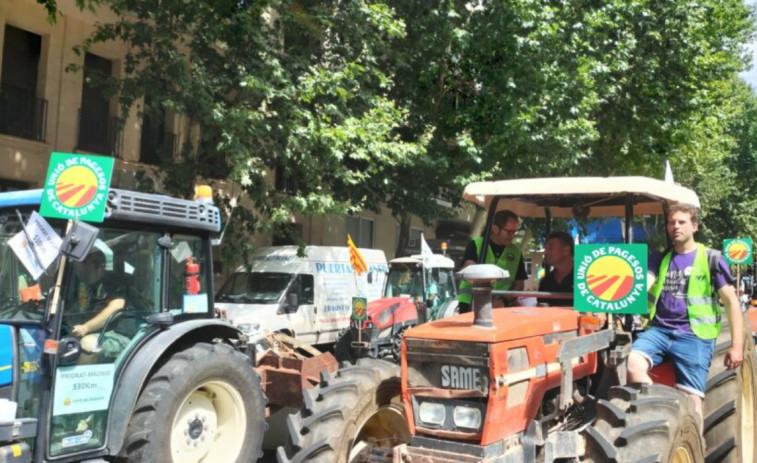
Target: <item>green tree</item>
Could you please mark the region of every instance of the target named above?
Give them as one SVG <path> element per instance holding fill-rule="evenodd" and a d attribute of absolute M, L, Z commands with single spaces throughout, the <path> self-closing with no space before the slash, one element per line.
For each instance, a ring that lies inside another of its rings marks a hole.
<path fill-rule="evenodd" d="M 732 76 L 746 65 L 745 48 L 753 32 L 751 12 L 741 0 L 683 0 L 675 3 L 646 0 L 509 0 L 501 2 L 445 0 L 406 2 L 268 0 L 259 2 L 224 0 L 143 2 L 136 0 L 111 0 L 107 2 L 121 18 L 116 24 L 102 24 L 90 41 L 122 40 L 131 45 L 124 81 L 112 82 L 125 110 L 148 97 L 139 111 L 171 110 L 193 121 L 193 136 L 182 152 L 183 163 L 164 179 L 169 187 L 180 188 L 199 174 L 237 180 L 255 202 L 252 231 L 274 227 L 295 212 L 348 212 L 387 205 L 401 226 L 401 236 L 407 238 L 411 215 L 427 221 L 451 212 L 437 202 L 438 198 L 457 205 L 463 185 L 475 179 L 562 175 L 616 175 L 639 174 L 661 177 L 665 159 L 671 159 L 678 180 L 699 190 L 713 218 L 723 213 L 728 192 L 719 178 L 731 179 L 734 167 L 729 163 L 743 133 L 736 124 L 745 101 Z M 275 193 L 263 179 L 273 169 L 282 169 L 294 181 L 288 195 Z M 50 6 L 54 0 L 37 0 Z"/>

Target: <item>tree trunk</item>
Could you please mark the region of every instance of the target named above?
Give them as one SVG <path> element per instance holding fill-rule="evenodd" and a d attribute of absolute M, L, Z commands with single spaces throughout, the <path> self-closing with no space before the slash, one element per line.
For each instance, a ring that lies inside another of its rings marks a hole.
<path fill-rule="evenodd" d="M 400 230 L 397 246 L 394 257 L 401 257 L 407 255 L 407 250 L 409 243 L 409 235 L 411 223 L 411 216 L 409 213 L 403 212 L 398 219 L 399 220 Z"/>

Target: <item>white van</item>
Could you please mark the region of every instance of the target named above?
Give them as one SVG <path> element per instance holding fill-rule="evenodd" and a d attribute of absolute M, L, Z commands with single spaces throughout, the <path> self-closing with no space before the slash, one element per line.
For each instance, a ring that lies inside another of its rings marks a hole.
<path fill-rule="evenodd" d="M 368 273 L 357 277 L 350 264 L 348 247 L 305 246 L 305 257 L 297 257 L 298 246 L 261 247 L 253 256 L 251 271 L 242 266 L 228 278 L 216 295 L 215 307 L 220 316 L 227 319 L 249 334 L 259 333 L 261 329 L 286 333 L 308 344 L 323 344 L 335 342 L 340 331 L 349 327 L 353 296 L 366 297 L 369 301 L 381 297 L 388 269 L 384 251 L 371 249 L 359 249 L 368 266 Z"/>

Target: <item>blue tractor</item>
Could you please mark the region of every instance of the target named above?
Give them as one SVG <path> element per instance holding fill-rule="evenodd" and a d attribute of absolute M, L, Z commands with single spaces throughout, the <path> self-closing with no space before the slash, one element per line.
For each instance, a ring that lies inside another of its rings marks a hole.
<path fill-rule="evenodd" d="M 211 235 L 220 229 L 220 211 L 211 203 L 115 189 L 109 189 L 104 221 L 96 226 L 75 220 L 44 219 L 37 215 L 43 190 L 0 193 L 0 462 L 56 462 L 112 460 L 135 462 L 230 462 L 255 461 L 260 454 L 265 423 L 265 402 L 259 376 L 253 368 L 244 336 L 225 321 L 214 318 L 212 278 Z"/>

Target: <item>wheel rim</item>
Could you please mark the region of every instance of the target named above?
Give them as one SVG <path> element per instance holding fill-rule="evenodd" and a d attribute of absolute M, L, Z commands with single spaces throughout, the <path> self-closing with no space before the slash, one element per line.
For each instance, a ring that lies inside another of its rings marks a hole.
<path fill-rule="evenodd" d="M 179 407 L 173 422 L 171 434 L 171 454 L 174 462 L 189 463 L 207 463 L 225 461 L 236 461 L 242 447 L 246 430 L 246 420 L 244 402 L 238 390 L 225 381 L 207 381 L 186 396 Z"/>
<path fill-rule="evenodd" d="M 692 463 L 694 462 L 692 450 L 687 446 L 679 446 L 675 451 L 673 455 L 670 463 Z"/>
<path fill-rule="evenodd" d="M 410 435 L 402 408 L 395 404 L 391 404 L 382 406 L 373 414 L 363 421 L 357 429 L 356 437 L 353 443 L 348 457 L 348 461 L 358 461 L 360 454 L 368 448 L 380 447 L 390 449 L 398 444 L 409 442 Z"/>
<path fill-rule="evenodd" d="M 743 362 L 741 375 L 742 381 L 741 422 L 741 438 L 742 461 L 747 462 L 753 461 L 754 453 L 755 420 L 754 385 L 754 379 L 755 371 L 753 371 L 753 364 L 749 362 Z"/>

